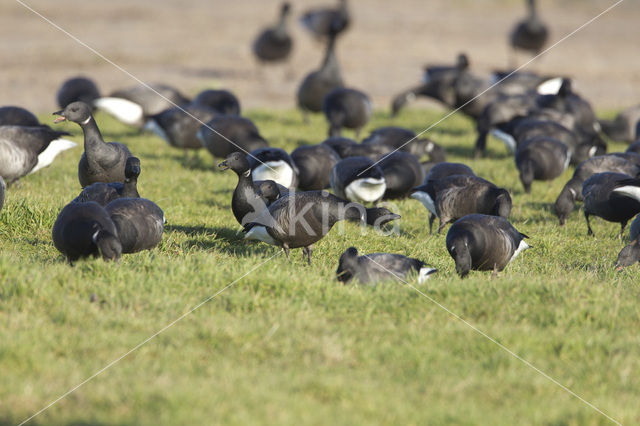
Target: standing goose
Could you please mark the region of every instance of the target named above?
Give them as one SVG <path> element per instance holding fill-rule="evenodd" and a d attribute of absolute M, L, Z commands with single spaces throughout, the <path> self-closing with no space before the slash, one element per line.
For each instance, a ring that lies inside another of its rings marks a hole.
<path fill-rule="evenodd" d="M 367 124 L 371 117 L 372 111 L 372 105 L 368 96 L 364 93 L 355 89 L 341 88 L 336 88 L 327 94 L 323 101 L 323 111 L 329 124 L 329 137 L 339 137 L 343 127 L 355 130 L 357 139 L 362 128 Z"/>
<path fill-rule="evenodd" d="M 297 103 L 303 114 L 305 121 L 308 121 L 307 112 L 313 112 L 317 113 L 322 111 L 324 98 L 330 91 L 344 85 L 337 57 L 335 53 L 335 44 L 337 33 L 332 31 L 329 36 L 325 56 L 322 64 L 319 70 L 311 72 L 304 78 L 297 91 Z"/>
<path fill-rule="evenodd" d="M 398 199 L 407 197 L 413 189 L 421 184 L 424 178 L 424 172 L 420 163 L 417 157 L 407 152 L 397 151 L 381 158 L 379 164 L 382 170 L 386 183 L 386 187 L 384 199 Z"/>
<path fill-rule="evenodd" d="M 439 218 L 440 222 L 438 233 L 440 233 L 446 224 L 467 215 L 476 213 L 480 214 L 500 216 L 506 219 L 510 214 L 512 206 L 512 201 L 509 193 L 506 189 L 498 187 L 492 183 L 476 176 L 460 175 L 453 175 L 442 179 L 430 180 L 425 184 L 416 188 L 411 197 L 422 202 L 431 213 Z M 433 221 L 430 216 L 430 233 Z"/>
<path fill-rule="evenodd" d="M 515 162 L 519 172 L 520 178 L 526 193 L 530 193 L 533 180 L 540 180 L 547 181 L 555 179 L 563 173 L 567 169 L 570 159 L 570 154 L 566 145 L 552 138 L 541 136 L 526 141 L 519 146 L 516 152 L 515 158 Z"/>
<path fill-rule="evenodd" d="M 342 160 L 335 165 L 331 173 L 330 184 L 334 192 L 338 197 L 345 198 L 351 201 L 367 204 L 377 202 L 383 197 L 387 187 L 385 178 L 382 170 L 380 166 L 370 159 L 365 157 L 349 157 Z"/>
<path fill-rule="evenodd" d="M 268 205 L 282 194 L 286 193 L 286 189 L 279 190 L 278 187 L 269 189 L 274 189 L 274 194 L 264 194 L 264 190 L 261 186 L 263 182 L 254 182 L 252 178 L 251 168 L 249 162 L 245 154 L 236 152 L 229 155 L 226 159 L 217 166 L 223 170 L 230 169 L 236 173 L 238 177 L 238 182 L 234 191 L 231 204 L 232 211 L 237 221 L 243 226 L 257 218 L 260 214 Z"/>
<path fill-rule="evenodd" d="M 286 2 L 282 4 L 279 20 L 276 25 L 261 32 L 255 40 L 253 44 L 253 52 L 257 59 L 263 63 L 285 61 L 289 56 L 292 50 L 293 42 L 287 31 L 287 19 L 290 13 L 290 4 Z"/>
<path fill-rule="evenodd" d="M 227 115 L 220 115 L 215 117 L 201 127 L 197 134 L 197 138 L 201 141 L 202 145 L 216 158 L 225 158 L 233 152 L 241 151 L 247 153 L 260 148 L 268 147 L 268 143 L 260 134 L 258 129 L 252 121 L 244 117 Z"/>
<path fill-rule="evenodd" d="M 0 127 L 0 174 L 9 185 L 26 175 L 34 172 L 50 164 L 58 153 L 77 145 L 74 143 L 60 137 L 70 133 L 59 131 L 55 131 L 47 126 L 35 126 L 6 125 Z"/>
<path fill-rule="evenodd" d="M 90 106 L 82 102 L 75 102 L 70 104 L 64 109 L 53 114 L 60 116 L 54 120 L 55 123 L 67 120 L 79 124 L 84 134 L 84 152 L 79 162 L 78 173 L 80 184 L 83 188 L 96 182 L 122 182 L 126 179 L 125 172 L 126 160 L 133 155 L 126 146 L 120 143 L 114 142 L 105 143 L 94 119 Z"/>
<path fill-rule="evenodd" d="M 594 235 L 590 225 L 589 216 L 594 215 L 600 217 L 605 220 L 611 222 L 617 222 L 621 224 L 620 239 L 628 221 L 634 216 L 640 212 L 640 179 L 635 179 L 626 174 L 605 172 L 594 174 L 585 181 L 582 187 L 582 193 L 584 200 L 584 213 L 587 224 L 588 231 L 588 235 Z"/>
<path fill-rule="evenodd" d="M 360 204 L 344 200 L 324 191 L 309 191 L 289 194 L 277 200 L 261 213 L 260 217 L 245 226 L 247 233 L 245 238 L 263 241 L 269 244 L 282 247 L 289 258 L 289 249 L 296 248 L 303 248 L 303 254 L 310 266 L 313 248 L 313 244 L 323 238 L 337 222 L 344 220 L 358 220 L 366 222 L 370 226 L 380 226 L 401 217 L 384 208 L 366 208 Z"/>
<path fill-rule="evenodd" d="M 162 238 L 165 220 L 163 212 L 156 204 L 149 200 L 144 198 L 118 198 L 108 204 L 105 208 L 117 230 L 117 234 L 121 244 L 123 253 L 133 253 L 144 250 L 148 250 L 158 245 Z"/>
<path fill-rule="evenodd" d="M 399 254 L 381 253 L 375 253 L 359 256 L 358 251 L 355 247 L 350 247 L 341 255 L 336 273 L 338 281 L 346 283 L 354 278 L 363 284 L 374 284 L 377 282 L 387 280 L 398 280 L 405 281 L 409 275 L 417 274 L 418 278 L 418 283 L 423 283 L 434 273 L 438 271 L 434 268 L 430 267 L 424 262 L 418 259 L 408 257 Z"/>
<path fill-rule="evenodd" d="M 197 150 L 203 147 L 202 143 L 197 137 L 198 132 L 204 123 L 208 122 L 217 115 L 216 111 L 206 106 L 192 104 L 185 107 L 168 109 L 158 114 L 151 116 L 145 125 L 145 129 L 153 132 L 174 147 L 183 149 L 186 156 L 187 150 Z"/>
<path fill-rule="evenodd" d="M 125 169 L 125 178 L 124 182 L 113 182 L 109 183 L 97 182 L 85 187 L 79 195 L 71 202 L 86 202 L 93 201 L 104 207 L 112 201 L 118 198 L 140 198 L 139 194 L 137 190 L 137 180 L 140 174 L 140 160 L 136 157 L 129 157 L 126 162 Z"/>
<path fill-rule="evenodd" d="M 104 260 L 119 260 L 122 250 L 115 225 L 104 208 L 95 202 L 70 203 L 61 210 L 54 224 L 52 231 L 52 237 L 55 247 L 64 255 L 71 264 L 80 258 L 101 255 Z"/>
<path fill-rule="evenodd" d="M 59 107 L 64 108 L 71 103 L 79 101 L 92 105 L 94 101 L 100 97 L 100 93 L 98 88 L 94 81 L 86 77 L 78 76 L 65 81 L 59 89 L 56 96 Z"/>
<path fill-rule="evenodd" d="M 340 161 L 340 156 L 327 144 L 322 143 L 314 146 L 301 146 L 297 148 L 291 153 L 291 157 L 297 168 L 298 172 L 298 188 L 303 191 L 320 190 L 324 189 L 330 186 L 331 169 Z"/>
<path fill-rule="evenodd" d="M 347 6 L 347 0 L 339 0 L 339 4 L 337 8 L 333 9 L 316 9 L 308 11 L 301 17 L 300 21 L 304 28 L 311 32 L 315 37 L 320 38 L 330 36 L 332 32 L 339 33 L 345 31 L 348 27 L 350 23 L 350 15 Z"/>
<path fill-rule="evenodd" d="M 254 181 L 261 181 L 272 180 L 288 189 L 296 189 L 298 182 L 298 170 L 292 158 L 287 152 L 280 148 L 274 148 L 260 148 L 250 152 L 247 158 L 252 171 L 252 177 Z"/>
<path fill-rule="evenodd" d="M 539 17 L 537 13 L 536 0 L 527 0 L 528 16 L 523 20 L 517 23 L 510 35 L 510 45 L 514 50 L 521 50 L 529 52 L 534 55 L 538 55 L 545 45 L 549 35 L 549 31 L 545 23 Z"/>
<path fill-rule="evenodd" d="M 216 111 L 217 113 L 227 115 L 240 115 L 241 109 L 239 100 L 233 93 L 227 90 L 219 90 L 210 89 L 200 92 L 193 100 L 190 105 L 208 107 Z"/>
<path fill-rule="evenodd" d="M 448 231 L 446 239 L 446 246 L 449 253 L 455 262 L 457 273 L 463 278 L 468 275 L 470 270 L 492 270 L 501 271 L 523 251 L 531 247 L 523 240 L 529 236 L 519 232 L 510 224 L 508 220 L 502 217 L 477 214 L 470 214 L 456 221 Z"/>

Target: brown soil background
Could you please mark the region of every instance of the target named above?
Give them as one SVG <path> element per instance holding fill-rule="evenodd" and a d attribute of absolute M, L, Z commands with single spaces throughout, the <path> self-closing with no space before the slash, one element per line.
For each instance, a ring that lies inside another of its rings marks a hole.
<path fill-rule="evenodd" d="M 297 87 L 304 75 L 320 63 L 324 48 L 310 37 L 296 21 L 302 12 L 313 5 L 333 4 L 334 0 L 292 0 L 293 14 L 290 26 L 295 45 L 290 66 L 274 66 L 259 72 L 250 50 L 251 42 L 260 29 L 274 21 L 279 7 L 279 0 L 137 0 L 82 1 L 64 0 L 24 0 L 27 4 L 144 82 L 162 82 L 178 87 L 188 96 L 206 88 L 228 88 L 238 95 L 244 108 L 292 108 Z M 377 108 L 387 109 L 392 95 L 420 81 L 423 65 L 429 63 L 451 63 L 458 52 L 464 51 L 470 55 L 473 69 L 480 73 L 507 66 L 507 35 L 515 21 L 524 16 L 524 1 L 509 0 L 352 0 L 350 6 L 354 18 L 352 28 L 339 40 L 338 54 L 347 84 L 365 91 L 371 95 Z M 55 110 L 55 91 L 66 78 L 81 74 L 94 78 L 103 93 L 137 84 L 132 78 L 97 56 L 14 0 L 3 0 L 0 6 L 0 105 L 21 105 L 39 113 Z M 543 73 L 568 75 L 575 79 L 577 89 L 600 110 L 618 109 L 640 103 L 640 36 L 640 1 L 625 0 L 617 7 L 531 64 L 528 68 Z M 614 4 L 616 0 L 540 0 L 540 13 L 551 29 L 552 44 Z M 426 100 L 416 105 L 428 105 Z"/>

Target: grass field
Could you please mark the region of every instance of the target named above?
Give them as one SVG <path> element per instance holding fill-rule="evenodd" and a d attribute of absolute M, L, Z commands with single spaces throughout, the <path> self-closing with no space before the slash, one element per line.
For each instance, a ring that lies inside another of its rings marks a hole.
<path fill-rule="evenodd" d="M 359 226 L 348 224 L 342 234 L 335 229 L 315 247 L 313 267 L 306 267 L 299 250 L 293 251 L 291 264 L 275 247 L 242 241 L 229 206 L 236 175 L 215 170 L 218 161 L 201 151 L 198 161 L 185 163 L 181 154 L 154 136 L 141 135 L 103 115 L 96 116 L 106 140 L 124 141 L 143 162 L 138 191 L 164 209 L 167 220 L 163 242 L 153 251 L 124 256 L 119 264 L 87 259 L 70 268 L 51 242 L 51 228 L 60 209 L 78 194 L 77 164 L 82 147 L 64 153 L 52 166 L 26 178 L 10 190 L 0 217 L 0 424 L 19 423 L 207 298 L 235 283 L 188 316 L 32 420 L 31 424 L 507 424 L 583 425 L 611 423 L 607 419 L 406 285 L 391 282 L 373 287 L 340 284 L 334 279 L 339 255 L 352 244 L 362 252 L 396 252 L 424 259 L 440 271 L 419 289 L 621 423 L 640 423 L 640 294 L 637 265 L 616 273 L 612 265 L 624 243 L 615 237 L 619 225 L 593 219 L 596 238 L 587 237 L 583 214 L 576 209 L 565 227 L 558 226 L 551 205 L 573 170 L 551 184 L 535 182 L 532 194 L 524 194 L 512 159 L 498 141 L 489 140 L 488 159 L 470 160 L 474 136 L 472 122 L 456 115 L 436 127 L 429 135 L 448 149 L 450 161 L 466 161 L 479 175 L 511 190 L 514 202 L 511 220 L 533 246 L 499 274 L 472 272 L 467 280 L 459 279 L 445 247 L 445 235 L 428 235 L 427 210 L 415 200 L 398 201 L 401 230 L 399 236 L 361 235 Z M 323 117 L 315 117 L 310 126 L 302 125 L 298 112 L 249 111 L 270 144 L 290 150 L 300 144 L 319 143 L 327 133 Z M 413 109 L 392 122 L 385 113 L 378 113 L 367 129 L 393 124 L 421 131 L 444 114 L 440 111 Z M 65 124 L 77 141 L 82 141 L 79 126 Z"/>

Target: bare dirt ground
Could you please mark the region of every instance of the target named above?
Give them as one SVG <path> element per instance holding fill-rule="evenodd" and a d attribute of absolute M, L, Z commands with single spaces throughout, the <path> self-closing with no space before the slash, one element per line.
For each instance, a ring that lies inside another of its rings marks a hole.
<path fill-rule="evenodd" d="M 162 82 L 176 86 L 189 96 L 205 88 L 228 88 L 237 94 L 245 108 L 293 108 L 296 89 L 303 76 L 320 64 L 324 48 L 303 31 L 297 20 L 302 11 L 313 5 L 332 4 L 334 0 L 292 0 L 294 19 L 289 23 L 295 40 L 293 56 L 289 66 L 276 66 L 259 72 L 249 47 L 258 30 L 274 21 L 280 0 L 110 0 L 105 2 L 70 0 L 24 0 L 28 5 L 144 82 Z M 371 95 L 377 108 L 387 109 L 392 95 L 420 80 L 423 65 L 429 63 L 450 63 L 459 51 L 470 54 L 473 68 L 482 74 L 507 65 L 506 37 L 513 23 L 524 15 L 524 0 L 352 0 L 353 26 L 338 43 L 338 54 L 347 84 L 365 91 Z M 20 105 L 40 113 L 55 110 L 55 92 L 64 79 L 80 74 L 93 77 L 103 92 L 137 84 L 130 76 L 104 60 L 14 0 L 3 0 L 0 6 L 0 105 Z M 573 76 L 579 92 L 592 101 L 597 109 L 617 109 L 640 103 L 640 58 L 638 54 L 640 1 L 626 0 L 610 12 L 556 47 L 531 65 L 530 69 L 546 73 Z M 551 43 L 556 42 L 613 4 L 615 0 L 541 0 L 541 14 L 552 30 Z"/>

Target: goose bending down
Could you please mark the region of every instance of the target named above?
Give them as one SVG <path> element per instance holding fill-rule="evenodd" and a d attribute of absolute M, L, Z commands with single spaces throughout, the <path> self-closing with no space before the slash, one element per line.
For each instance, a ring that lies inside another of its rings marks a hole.
<path fill-rule="evenodd" d="M 531 193 L 531 185 L 534 180 L 550 181 L 556 178 L 562 174 L 567 168 L 571 158 L 567 146 L 560 142 L 552 138 L 540 136 L 529 140 L 520 145 L 516 151 L 515 160 L 516 165 L 519 171 L 520 178 L 526 193 Z"/>
<path fill-rule="evenodd" d="M 254 181 L 262 181 L 271 180 L 289 189 L 296 189 L 298 182 L 298 170 L 291 156 L 283 149 L 270 147 L 271 148 L 260 148 L 250 152 L 247 158 L 252 171 L 252 177 Z"/>
<path fill-rule="evenodd" d="M 615 266 L 617 271 L 619 271 L 626 267 L 630 266 L 639 261 L 640 261 L 640 239 L 633 240 L 619 252 L 616 262 Z"/>
<path fill-rule="evenodd" d="M 503 217 L 478 214 L 472 214 L 463 217 L 455 222 L 448 231 L 446 239 L 446 246 L 449 253 L 455 262 L 457 273 L 463 278 L 468 275 L 470 270 L 492 270 L 501 271 L 523 251 L 531 247 L 523 239 L 529 237 L 518 231 Z"/>
<path fill-rule="evenodd" d="M 347 0 L 339 0 L 339 4 L 337 8 L 333 8 L 316 9 L 310 10 L 304 13 L 300 20 L 303 27 L 312 33 L 315 37 L 320 38 L 330 36 L 333 32 L 337 34 L 346 30 L 350 23 L 350 16 L 347 5 Z"/>
<path fill-rule="evenodd" d="M 158 114 L 151 116 L 145 125 L 145 129 L 153 132 L 174 147 L 184 149 L 186 154 L 186 150 L 197 150 L 203 147 L 202 142 L 198 139 L 197 135 L 202 125 L 218 115 L 216 111 L 206 106 L 192 104 L 185 107 L 177 107 L 168 109 Z"/>
<path fill-rule="evenodd" d="M 340 257 L 338 267 L 336 272 L 338 281 L 346 283 L 355 278 L 362 284 L 374 284 L 381 281 L 399 280 L 404 281 L 410 276 L 414 274 L 418 276 L 418 283 L 424 283 L 437 269 L 429 266 L 421 260 L 398 254 L 382 253 L 374 253 L 358 256 L 358 250 L 354 247 L 350 247 Z"/>
<path fill-rule="evenodd" d="M 449 176 L 455 175 L 459 175 L 476 176 L 472 169 L 468 166 L 464 164 L 460 163 L 443 162 L 433 166 L 426 175 L 422 184 L 426 184 L 427 182 L 445 178 Z"/>
<path fill-rule="evenodd" d="M 56 97 L 60 108 L 64 108 L 71 103 L 79 101 L 92 105 L 94 101 L 101 97 L 100 92 L 95 82 L 87 77 L 78 76 L 69 79 L 64 82 L 58 90 Z"/>
<path fill-rule="evenodd" d="M 292 50 L 293 44 L 292 38 L 287 31 L 287 19 L 290 13 L 290 4 L 286 2 L 282 4 L 278 22 L 273 26 L 262 31 L 255 40 L 252 47 L 254 54 L 259 61 L 265 63 L 282 61 L 288 58 Z"/>
<path fill-rule="evenodd" d="M 362 205 L 342 199 L 324 191 L 310 191 L 306 192 L 291 193 L 277 200 L 261 213 L 259 218 L 245 226 L 246 234 L 245 238 L 259 240 L 269 244 L 282 247 L 289 258 L 289 249 L 298 248 L 303 248 L 303 255 L 310 264 L 314 244 L 325 236 L 337 222 L 344 220 L 354 220 L 365 221 L 368 225 L 378 227 L 401 217 L 385 208 L 366 208 Z"/>
<path fill-rule="evenodd" d="M 41 125 L 37 117 L 31 112 L 24 108 L 16 106 L 2 106 L 0 109 L 0 126 L 12 125 L 13 126 L 19 126 L 36 127 Z"/>
<path fill-rule="evenodd" d="M 372 105 L 368 96 L 364 93 L 358 90 L 340 87 L 333 90 L 326 95 L 323 101 L 323 111 L 329 124 L 329 137 L 336 137 L 341 136 L 342 128 L 347 128 L 355 130 L 356 134 L 356 138 L 359 138 L 360 130 L 367 124 L 371 117 L 372 113 Z"/>
<path fill-rule="evenodd" d="M 582 187 L 582 193 L 584 200 L 584 213 L 588 230 L 588 235 L 594 235 L 590 225 L 589 216 L 594 215 L 607 221 L 621 223 L 620 239 L 629 219 L 640 213 L 640 179 L 634 178 L 626 174 L 605 172 L 594 174 L 585 181 Z"/>
<path fill-rule="evenodd" d="M 542 50 L 546 43 L 549 36 L 549 31 L 545 23 L 539 17 L 537 13 L 536 0 L 527 0 L 528 16 L 523 20 L 517 23 L 510 35 L 510 45 L 515 50 L 521 50 L 529 52 L 535 56 Z"/>
<path fill-rule="evenodd" d="M 379 164 L 384 176 L 386 183 L 386 189 L 384 195 L 384 199 L 398 199 L 407 197 L 413 189 L 421 184 L 424 178 L 424 171 L 417 157 L 407 152 L 398 151 L 381 157 Z"/>
<path fill-rule="evenodd" d="M 227 90 L 219 90 L 209 89 L 201 92 L 193 99 L 191 105 L 207 107 L 212 109 L 220 114 L 229 115 L 240 115 L 241 109 L 239 100 L 233 93 Z"/>
<path fill-rule="evenodd" d="M 291 153 L 291 157 L 298 171 L 298 188 L 303 191 L 320 190 L 324 189 L 330 186 L 331 169 L 340 161 L 340 156 L 327 144 L 320 144 L 311 146 L 302 146 L 297 148 Z"/>
<path fill-rule="evenodd" d="M 252 121 L 246 118 L 238 116 L 220 115 L 215 117 L 201 127 L 197 133 L 197 137 L 205 148 L 216 158 L 225 158 L 230 154 L 234 152 L 240 151 L 247 153 L 260 148 L 269 147 L 268 143 L 260 134 L 258 129 Z"/>
<path fill-rule="evenodd" d="M 374 203 L 378 201 L 383 197 L 387 187 L 386 181 L 382 170 L 380 166 L 370 159 L 365 157 L 349 157 L 342 160 L 335 165 L 331 173 L 330 184 L 334 192 L 338 197 L 345 198 L 351 201 L 362 203 Z"/>
<path fill-rule="evenodd" d="M 105 208 L 116 228 L 118 237 L 121 244 L 123 253 L 133 253 L 154 248 L 155 246 L 159 244 L 162 238 L 165 219 L 163 212 L 156 204 L 149 200 L 144 198 L 118 198 L 108 204 Z"/>
<path fill-rule="evenodd" d="M 288 192 L 285 188 L 276 184 L 272 181 L 253 181 L 251 168 L 249 162 L 245 154 L 238 152 L 231 154 L 222 162 L 217 166 L 223 170 L 230 169 L 236 173 L 238 177 L 238 182 L 234 191 L 231 203 L 232 212 L 238 223 L 243 226 L 257 218 L 268 205 L 276 199 Z M 263 188 L 262 185 L 266 182 L 273 182 L 274 187 L 267 186 Z M 265 194 L 265 189 L 269 190 L 270 193 Z"/>
<path fill-rule="evenodd" d="M 126 162 L 125 169 L 125 178 L 124 182 L 113 182 L 109 183 L 99 182 L 94 183 L 84 188 L 81 192 L 72 202 L 86 202 L 93 201 L 104 207 L 112 201 L 119 198 L 140 198 L 139 194 L 137 190 L 137 180 L 140 174 L 140 160 L 136 157 L 129 157 Z"/>
<path fill-rule="evenodd" d="M 60 116 L 54 120 L 55 123 L 67 120 L 79 124 L 83 131 L 84 137 L 84 152 L 79 162 L 78 173 L 80 184 L 83 188 L 96 182 L 122 182 L 126 179 L 125 170 L 127 159 L 133 155 L 126 146 L 117 142 L 105 143 L 98 127 L 92 115 L 91 107 L 83 102 L 75 102 L 70 104 L 64 109 L 53 114 Z"/>
<path fill-rule="evenodd" d="M 602 130 L 607 136 L 615 141 L 624 142 L 629 144 L 635 141 L 639 137 L 636 133 L 636 127 L 637 123 L 640 123 L 640 105 L 639 105 L 622 110 L 613 120 L 599 120 Z"/>
<path fill-rule="evenodd" d="M 115 225 L 106 210 L 94 201 L 85 203 L 70 203 L 61 210 L 54 224 L 52 231 L 52 238 L 55 246 L 68 260 L 71 264 L 81 258 L 100 255 L 106 260 L 119 260 L 122 250 Z"/>
<path fill-rule="evenodd" d="M 146 117 L 152 116 L 177 105 L 186 105 L 190 101 L 185 97 L 176 89 L 167 85 L 157 84 L 151 85 L 142 85 L 123 89 L 115 91 L 108 97 L 101 97 L 92 102 L 95 107 L 111 115 L 125 124 L 137 127 L 143 127 Z"/>
<path fill-rule="evenodd" d="M 492 183 L 476 176 L 462 175 L 453 175 L 442 179 L 430 180 L 425 184 L 416 188 L 411 197 L 420 201 L 433 215 L 438 217 L 440 221 L 438 232 L 439 234 L 447 223 L 451 222 L 467 215 L 476 213 L 480 214 L 500 216 L 506 219 L 511 213 L 512 201 L 509 193 L 506 189 L 498 187 Z M 430 233 L 432 228 L 433 216 L 430 216 L 429 221 Z"/>
<path fill-rule="evenodd" d="M 622 173 L 634 177 L 640 174 L 640 167 L 624 158 L 613 155 L 604 155 L 591 158 L 584 161 L 577 166 L 571 179 L 565 185 L 556 200 L 554 206 L 554 210 L 559 220 L 561 226 L 565 224 L 568 217 L 573 210 L 576 201 L 582 201 L 582 187 L 584 182 L 593 174 L 605 172 L 611 172 Z"/>

